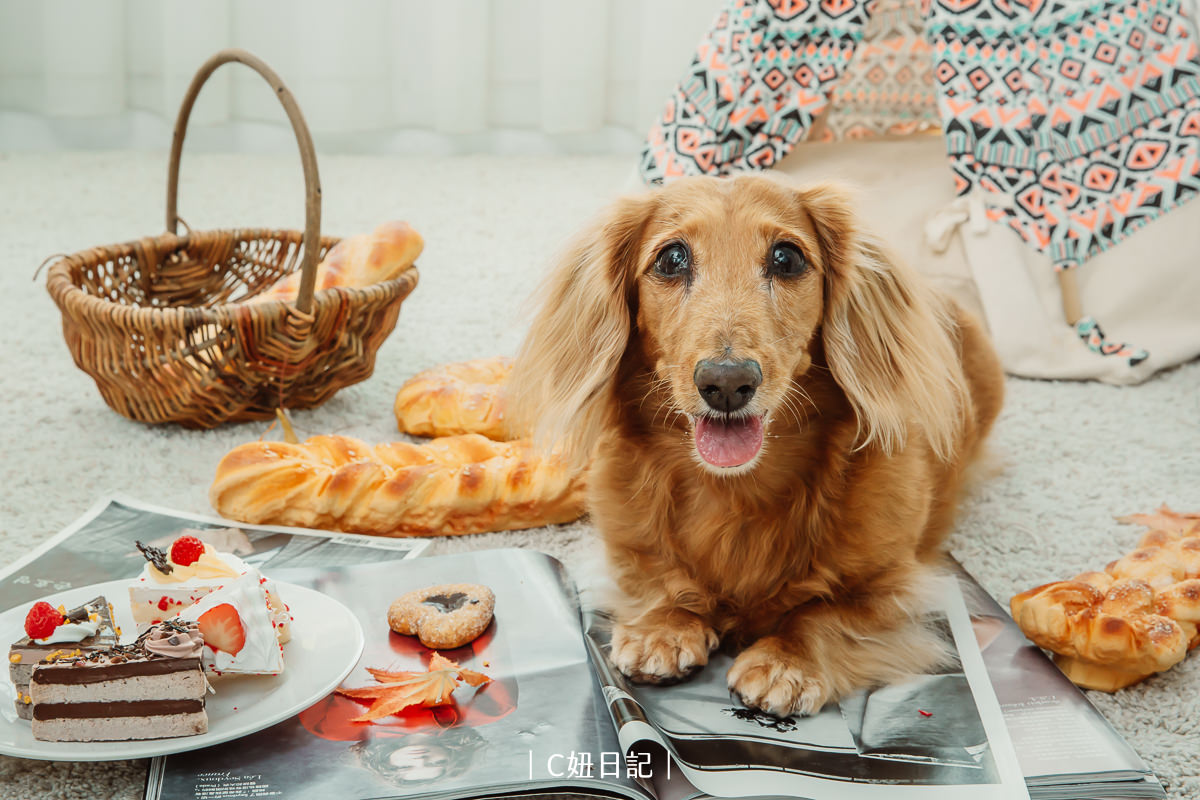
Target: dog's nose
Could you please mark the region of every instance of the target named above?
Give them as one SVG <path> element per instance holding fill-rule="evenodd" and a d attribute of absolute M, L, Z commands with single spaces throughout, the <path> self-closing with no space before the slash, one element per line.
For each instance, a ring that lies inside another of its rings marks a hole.
<path fill-rule="evenodd" d="M 741 361 L 723 360 L 718 362 L 706 359 L 698 362 L 694 371 L 694 382 L 705 402 L 715 410 L 726 412 L 736 411 L 748 403 L 762 381 L 761 366 L 751 358 Z"/>

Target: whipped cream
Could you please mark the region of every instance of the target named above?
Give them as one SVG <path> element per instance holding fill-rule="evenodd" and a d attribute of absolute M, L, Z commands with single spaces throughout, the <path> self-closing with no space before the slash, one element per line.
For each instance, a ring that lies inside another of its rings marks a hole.
<path fill-rule="evenodd" d="M 170 560 L 172 568 L 171 573 L 163 573 L 148 561 L 144 566 L 139 579 L 163 585 L 187 583 L 219 582 L 226 579 L 235 578 L 245 572 L 246 566 L 242 559 L 232 554 L 218 552 L 212 545 L 205 543 L 203 554 L 191 565 L 180 565 Z"/>
<path fill-rule="evenodd" d="M 62 643 L 77 643 L 96 634 L 101 626 L 99 621 L 86 620 L 79 622 L 70 622 L 59 625 L 49 637 L 31 640 L 39 645 Z"/>

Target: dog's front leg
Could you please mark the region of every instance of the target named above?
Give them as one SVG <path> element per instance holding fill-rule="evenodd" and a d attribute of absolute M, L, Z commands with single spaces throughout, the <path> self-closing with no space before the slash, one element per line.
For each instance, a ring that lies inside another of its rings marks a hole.
<path fill-rule="evenodd" d="M 834 601 L 808 603 L 784 618 L 774 634 L 759 639 L 737 656 L 727 675 L 729 689 L 748 706 L 779 716 L 816 713 L 825 705 L 859 689 L 896 681 L 928 670 L 948 657 L 943 641 L 914 618 L 912 597 L 889 592 L 869 595 L 860 594 L 841 603 Z"/>
<path fill-rule="evenodd" d="M 673 683 L 687 677 L 707 664 L 709 655 L 719 645 L 719 638 L 711 626 L 697 613 L 664 605 L 656 605 L 629 619 L 614 626 L 612 637 L 612 660 L 619 670 L 636 682 L 662 684 Z"/>

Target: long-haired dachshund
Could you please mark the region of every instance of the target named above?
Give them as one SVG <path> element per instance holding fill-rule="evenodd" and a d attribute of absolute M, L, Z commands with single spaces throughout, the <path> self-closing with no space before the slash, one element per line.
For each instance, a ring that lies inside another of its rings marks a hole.
<path fill-rule="evenodd" d="M 764 177 L 682 178 L 657 191 L 620 200 L 583 234 L 553 272 L 512 374 L 513 412 L 579 460 L 591 459 L 589 510 L 605 541 L 611 572 L 621 592 L 611 653 L 617 666 L 633 680 L 666 683 L 700 669 L 720 642 L 741 650 L 728 674 L 729 687 L 748 705 L 779 715 L 811 712 L 852 690 L 918 673 L 944 656 L 938 642 L 918 621 L 966 467 L 999 412 L 1003 373 L 981 326 L 926 284 L 856 223 L 846 196 L 830 185 L 798 189 Z"/>

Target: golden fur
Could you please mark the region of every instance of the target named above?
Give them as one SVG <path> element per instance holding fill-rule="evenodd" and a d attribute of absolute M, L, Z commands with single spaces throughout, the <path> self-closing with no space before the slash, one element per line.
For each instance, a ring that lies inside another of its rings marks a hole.
<path fill-rule="evenodd" d="M 551 276 L 512 375 L 514 417 L 580 460 L 592 457 L 589 508 L 605 542 L 611 571 L 622 594 L 613 635 L 613 661 L 634 680 L 669 683 L 703 666 L 719 642 L 740 650 L 727 681 L 746 704 L 777 714 L 810 713 L 847 692 L 923 669 L 942 657 L 936 641 L 915 622 L 966 468 L 1001 407 L 1004 377 L 982 328 L 857 225 L 845 195 L 832 185 L 798 189 L 764 177 L 684 178 L 653 192 L 620 200 L 581 235 Z M 765 443 L 751 462 L 735 468 L 715 468 L 699 458 L 693 436 L 694 417 L 709 413 L 692 377 L 699 359 L 752 358 L 761 364 L 762 382 L 744 412 L 764 419 Z M 690 281 L 666 280 L 653 269 L 656 257 L 670 242 L 685 242 L 695 260 Z M 768 276 L 763 264 L 781 240 L 799 247 L 809 266 L 799 277 Z"/>

